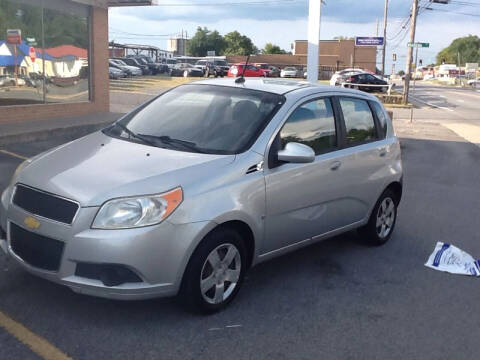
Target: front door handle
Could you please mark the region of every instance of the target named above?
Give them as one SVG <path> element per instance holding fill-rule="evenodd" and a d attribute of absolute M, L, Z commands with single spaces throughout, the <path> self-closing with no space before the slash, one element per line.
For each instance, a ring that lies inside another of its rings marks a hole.
<path fill-rule="evenodd" d="M 379 150 L 379 155 L 380 157 L 384 157 L 387 153 L 387 150 L 384 148 L 380 149 Z"/>
<path fill-rule="evenodd" d="M 340 168 L 341 164 L 341 162 L 339 161 L 335 161 L 331 163 L 330 168 L 333 172 L 334 171 Z"/>

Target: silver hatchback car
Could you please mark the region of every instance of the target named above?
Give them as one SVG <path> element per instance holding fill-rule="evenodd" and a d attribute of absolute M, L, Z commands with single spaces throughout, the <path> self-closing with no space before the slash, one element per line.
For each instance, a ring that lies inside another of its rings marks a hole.
<path fill-rule="evenodd" d="M 0 211 L 0 247 L 29 272 L 69 287 L 79 293 L 116 299 L 139 299 L 180 294 L 182 299 L 194 308 L 211 313 L 227 305 L 239 291 L 247 269 L 261 262 L 335 235 L 358 228 L 362 237 L 373 245 L 382 245 L 392 236 L 402 192 L 402 167 L 400 147 L 388 115 L 379 101 L 373 96 L 354 90 L 312 85 L 304 82 L 267 79 L 248 79 L 243 83 L 230 79 L 203 81 L 177 87 L 142 105 L 107 128 L 29 159 L 19 166 L 9 187 L 2 193 Z"/>

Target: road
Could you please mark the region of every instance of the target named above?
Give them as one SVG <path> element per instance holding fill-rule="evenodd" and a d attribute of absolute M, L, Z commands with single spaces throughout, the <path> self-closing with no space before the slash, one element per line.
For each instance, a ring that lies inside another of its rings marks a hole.
<path fill-rule="evenodd" d="M 409 100 L 416 106 L 422 108 L 433 108 L 443 110 L 443 115 L 440 115 L 439 119 L 473 121 L 478 122 L 480 119 L 480 89 L 443 86 L 424 84 L 417 82 L 415 88 L 411 88 Z M 435 121 L 439 118 L 430 120 Z"/>
<path fill-rule="evenodd" d="M 172 299 L 131 302 L 118 302 L 78 295 L 65 288 L 31 276 L 14 264 L 0 260 L 0 359 L 43 359 L 11 335 L 12 329 L 1 323 L 2 312 L 40 337 L 35 343 L 44 341 L 74 360 L 121 359 L 343 359 L 466 359 L 476 357 L 480 348 L 478 343 L 480 279 L 452 275 L 431 270 L 423 265 L 438 241 L 450 242 L 480 258 L 480 234 L 477 229 L 480 216 L 480 149 L 443 125 L 459 114 L 475 125 L 480 122 L 472 95 L 453 89 L 422 89 L 414 94 L 422 99 L 457 107 L 452 111 L 423 105 L 414 112 L 423 118 L 410 125 L 399 111 L 398 132 L 402 143 L 405 174 L 405 187 L 396 230 L 390 242 L 383 247 L 375 248 L 364 246 L 354 232 L 328 240 L 261 265 L 249 272 L 244 287 L 231 307 L 220 313 L 206 317 L 188 314 Z M 23 156 L 30 156 L 62 142 L 61 138 L 33 144 L 17 144 L 3 150 Z M 6 186 L 20 158 L 0 152 L 0 188 Z M 457 94 L 455 99 L 443 100 L 440 95 L 452 93 Z M 460 100 L 472 108 L 471 112 L 459 108 Z"/>

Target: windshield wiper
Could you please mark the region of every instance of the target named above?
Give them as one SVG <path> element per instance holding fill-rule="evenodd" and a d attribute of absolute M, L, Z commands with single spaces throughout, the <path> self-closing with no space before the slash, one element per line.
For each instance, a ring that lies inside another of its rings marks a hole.
<path fill-rule="evenodd" d="M 128 134 L 131 139 L 132 137 L 140 140 L 144 143 L 148 144 L 152 146 L 156 146 L 156 143 L 153 141 L 142 135 L 136 133 L 129 129 L 124 125 L 119 122 L 117 122 L 113 125 L 120 127 L 123 130 Z"/>
<path fill-rule="evenodd" d="M 170 145 L 176 146 L 174 145 L 179 145 L 185 149 L 201 153 L 206 153 L 206 151 L 198 147 L 196 143 L 184 140 L 173 138 L 169 136 L 159 136 L 143 134 L 137 134 L 140 136 L 144 138 L 150 139 L 154 141 L 159 141 L 163 144 Z"/>

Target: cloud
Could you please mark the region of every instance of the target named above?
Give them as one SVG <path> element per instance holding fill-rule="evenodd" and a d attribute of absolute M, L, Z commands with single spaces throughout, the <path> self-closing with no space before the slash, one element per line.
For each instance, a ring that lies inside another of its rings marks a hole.
<path fill-rule="evenodd" d="M 140 16 L 137 10 L 133 11 L 126 9 L 110 9 L 110 39 L 125 43 L 137 43 L 154 45 L 166 50 L 166 37 L 156 37 L 140 36 L 131 34 L 180 34 L 183 28 L 190 38 L 199 26 L 205 26 L 213 30 L 218 30 L 222 35 L 235 30 L 250 37 L 259 48 L 263 48 L 267 42 L 272 42 L 289 51 L 291 45 L 296 39 L 307 39 L 307 16 L 265 20 L 250 18 L 236 17 L 236 13 L 230 11 L 228 16 L 189 15 L 186 9 L 182 16 L 171 13 L 169 19 L 159 20 L 152 16 Z M 477 18 L 430 11 L 419 16 L 417 32 L 417 41 L 430 42 L 431 48 L 419 50 L 419 58 L 424 59 L 424 64 L 435 61 L 436 53 L 451 43 L 455 38 L 479 33 Z M 337 35 L 350 36 L 374 36 L 376 32 L 376 17 L 367 22 L 360 16 L 350 15 L 349 21 L 331 16 L 325 10 L 322 17 L 321 39 L 331 39 Z M 391 70 L 392 51 L 396 53 L 398 60 L 396 66 L 397 71 L 405 68 L 408 35 L 403 40 L 401 35 L 387 44 L 387 71 Z M 406 12 L 399 16 L 390 16 L 387 38 L 392 38 L 398 33 L 405 18 Z M 328 5 L 324 8 L 337 6 L 341 1 L 328 0 Z M 143 8 L 145 12 L 157 13 L 159 8 Z M 209 21 L 200 20 L 203 16 L 207 16 Z M 391 0 L 391 4 L 399 3 L 399 0 Z M 359 14 L 364 14 L 367 10 L 361 10 Z M 375 0 L 376 4 L 384 2 Z M 401 0 L 404 5 L 406 0 Z M 367 4 L 365 9 L 370 8 Z M 175 0 L 165 0 L 171 2 Z M 392 47 L 397 44 L 396 48 Z"/>

